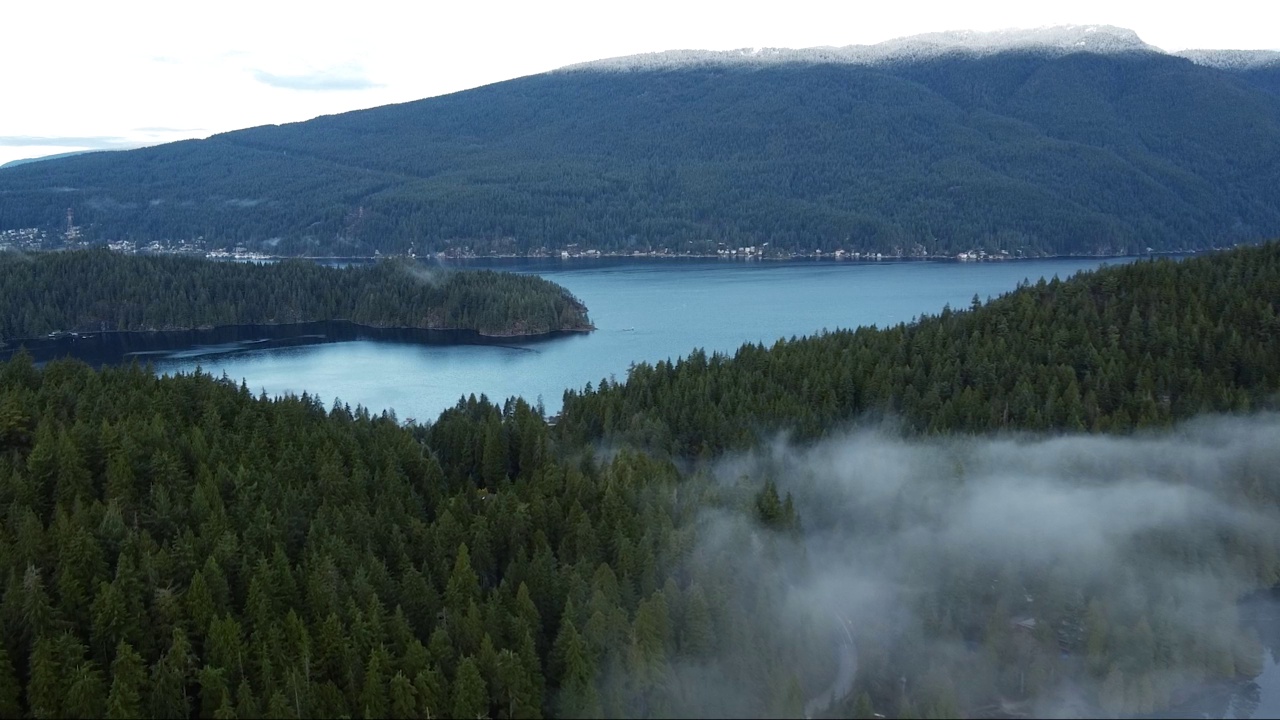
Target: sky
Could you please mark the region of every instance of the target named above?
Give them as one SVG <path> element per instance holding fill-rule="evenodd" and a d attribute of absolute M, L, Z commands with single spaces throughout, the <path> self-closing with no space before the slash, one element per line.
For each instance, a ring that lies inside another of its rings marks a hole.
<path fill-rule="evenodd" d="M 1259 0 L 1222 0 L 1194 3 L 1117 0 L 928 2 L 839 0 L 598 2 L 594 0 L 427 2 L 363 0 L 343 4 L 229 0 L 75 2 L 11 0 L 0 5 L 0 162 L 80 150 L 136 147 L 265 124 L 300 121 L 323 115 L 434 96 L 595 59 L 674 49 L 711 49 L 867 44 L 924 32 L 1029 28 L 1063 24 L 1109 24 L 1133 29 L 1148 43 L 1172 52 L 1190 48 L 1280 49 L 1276 12 Z"/>

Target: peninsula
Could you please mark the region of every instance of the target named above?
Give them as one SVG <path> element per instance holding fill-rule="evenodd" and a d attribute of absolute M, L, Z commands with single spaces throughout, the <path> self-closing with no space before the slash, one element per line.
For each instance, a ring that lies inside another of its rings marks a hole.
<path fill-rule="evenodd" d="M 237 325 L 289 324 L 340 319 L 372 327 L 453 330 L 470 330 L 484 336 L 517 337 L 593 329 L 584 304 L 560 285 L 536 277 L 502 272 L 438 269 L 398 259 L 368 265 L 334 269 L 299 259 L 267 264 L 224 262 L 169 256 L 126 255 L 102 250 L 0 255 L 0 338 L 6 341 L 69 333 L 120 331 L 169 331 Z"/>

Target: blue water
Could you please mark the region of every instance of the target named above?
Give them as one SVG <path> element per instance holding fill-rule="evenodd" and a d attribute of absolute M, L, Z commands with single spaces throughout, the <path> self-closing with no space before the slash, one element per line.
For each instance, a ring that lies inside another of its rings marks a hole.
<path fill-rule="evenodd" d="M 271 394 L 310 392 L 329 404 L 334 398 L 378 412 L 389 407 L 402 419 L 430 420 L 466 394 L 484 394 L 496 401 L 520 394 L 531 402 L 541 398 L 549 414 L 559 410 L 564 390 L 610 378 L 623 379 L 632 362 L 677 359 L 697 347 L 730 353 L 746 342 L 768 342 L 828 329 L 891 325 L 950 306 L 966 308 L 975 294 L 985 299 L 1014 289 L 1020 281 L 1067 276 L 1103 263 L 1093 259 L 1056 259 L 995 263 L 910 262 L 852 263 L 827 262 L 617 261 L 513 261 L 500 264 L 503 270 L 535 273 L 566 287 L 585 302 L 598 329 L 590 334 L 497 347 L 490 345 L 430 345 L 376 341 L 353 341 L 295 347 L 239 350 L 227 353 L 181 353 L 151 358 L 160 373 L 188 372 L 196 368 L 246 382 L 253 391 Z"/>

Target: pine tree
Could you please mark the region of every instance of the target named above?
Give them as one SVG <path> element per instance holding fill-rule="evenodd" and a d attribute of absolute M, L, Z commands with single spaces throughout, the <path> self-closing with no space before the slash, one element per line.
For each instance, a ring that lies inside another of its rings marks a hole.
<path fill-rule="evenodd" d="M 488 695 L 484 681 L 474 659 L 468 655 L 462 659 L 458 666 L 457 676 L 454 681 L 450 718 L 481 718 L 487 715 Z"/>
<path fill-rule="evenodd" d="M 182 650 L 171 645 L 170 651 L 154 664 L 151 671 L 151 689 L 149 701 L 150 713 L 153 717 L 188 717 L 190 712 L 190 698 L 187 693 L 187 679 L 185 668 L 187 660 Z"/>
<path fill-rule="evenodd" d="M 508 451 L 501 422 L 494 418 L 486 425 L 483 444 L 482 459 L 482 478 L 487 488 L 494 491 L 507 476 Z"/>
<path fill-rule="evenodd" d="M 218 707 L 212 716 L 216 720 L 238 720 L 238 716 L 232 703 L 230 691 L 224 690 Z"/>
<path fill-rule="evenodd" d="M 534 679 L 531 675 L 527 666 L 518 655 L 509 649 L 504 649 L 498 653 L 496 661 L 496 670 L 495 695 L 500 707 L 499 717 L 508 718 L 529 718 L 540 717 L 540 699 L 536 691 Z"/>
<path fill-rule="evenodd" d="M 38 637 L 34 645 L 30 657 L 30 676 L 27 692 L 27 704 L 32 718 L 54 718 L 61 716 L 62 700 L 66 690 L 62 676 L 63 669 L 59 665 L 54 642 L 46 637 Z"/>
<path fill-rule="evenodd" d="M 0 642 L 0 717 L 7 717 L 16 718 L 22 714 L 20 705 L 21 689 L 15 670 L 10 660 L 3 642 Z"/>
<path fill-rule="evenodd" d="M 870 697 L 865 690 L 858 693 L 853 710 L 853 718 L 860 720 L 873 720 L 875 714 Z"/>
<path fill-rule="evenodd" d="M 23 630 L 26 637 L 33 638 L 53 633 L 62 627 L 63 623 L 54 609 L 44 586 L 44 581 L 40 572 L 34 565 L 29 565 L 24 574 L 22 584 L 22 608 Z"/>
<path fill-rule="evenodd" d="M 212 620 L 216 614 L 215 604 L 202 570 L 197 570 L 183 599 L 186 605 L 187 616 L 190 620 L 192 628 L 199 631 L 197 637 L 203 634 L 210 626 Z"/>
<path fill-rule="evenodd" d="M 366 667 L 362 689 L 360 695 L 360 703 L 362 716 L 366 718 L 378 718 L 386 716 L 389 705 L 388 687 L 387 686 L 390 667 L 385 649 L 380 646 L 371 651 Z"/>
<path fill-rule="evenodd" d="M 274 720 L 286 720 L 293 717 L 293 709 L 285 695 L 282 691 L 276 690 L 270 697 L 265 717 Z"/>
<path fill-rule="evenodd" d="M 63 711 L 68 717 L 85 718 L 101 715 L 101 706 L 106 690 L 101 673 L 91 660 L 79 664 L 71 673 L 70 684 L 63 702 Z"/>
<path fill-rule="evenodd" d="M 253 718 L 261 716 L 261 712 L 257 697 L 247 678 L 241 680 L 236 692 L 236 704 L 235 709 L 236 715 L 240 718 Z"/>
<path fill-rule="evenodd" d="M 513 616 L 512 636 L 519 636 L 522 628 L 532 633 L 535 640 L 542 636 L 542 627 L 538 610 L 531 597 L 526 583 L 521 582 L 518 587 L 516 595 Z M 539 643 L 538 647 L 545 647 Z"/>
<path fill-rule="evenodd" d="M 417 674 L 414 680 L 414 686 L 418 702 L 419 714 L 423 717 L 444 717 L 450 705 L 448 692 L 445 687 L 444 679 L 438 669 L 431 668 Z"/>
<path fill-rule="evenodd" d="M 447 675 L 453 673 L 455 669 L 455 656 L 453 643 L 447 630 L 442 626 L 438 626 L 433 632 L 429 640 L 428 647 L 429 654 L 433 663 Z"/>
<path fill-rule="evenodd" d="M 417 693 L 412 682 L 407 679 L 404 674 L 397 672 L 390 682 L 390 717 L 401 719 L 413 718 L 417 716 Z"/>
<path fill-rule="evenodd" d="M 709 655 L 714 647 L 714 637 L 709 610 L 705 595 L 699 585 L 695 584 L 687 593 L 681 628 L 680 647 L 681 652 L 688 657 L 699 658 Z"/>
<path fill-rule="evenodd" d="M 480 599 L 480 591 L 478 578 L 471 564 L 470 553 L 465 543 L 459 546 L 453 570 L 446 587 L 445 600 L 446 608 L 451 620 L 461 617 L 467 610 L 470 604 Z"/>
<path fill-rule="evenodd" d="M 558 680 L 559 692 L 556 698 L 555 709 L 557 715 L 565 718 L 598 717 L 602 712 L 594 684 L 595 678 L 595 667 L 585 642 L 569 619 L 562 623 L 553 651 L 553 658 L 559 673 L 558 677 L 553 676 L 553 682 Z"/>
<path fill-rule="evenodd" d="M 128 642 L 122 640 L 116 645 L 115 658 L 111 667 L 112 682 L 107 701 L 107 717 L 116 720 L 140 717 L 142 713 L 142 698 L 146 677 L 144 661 Z"/>
<path fill-rule="evenodd" d="M 229 696 L 230 692 L 226 678 L 226 673 L 223 668 L 206 665 L 198 672 L 200 708 L 200 717 L 204 718 L 213 717 L 216 711 L 221 708 L 224 703 L 230 708 Z"/>

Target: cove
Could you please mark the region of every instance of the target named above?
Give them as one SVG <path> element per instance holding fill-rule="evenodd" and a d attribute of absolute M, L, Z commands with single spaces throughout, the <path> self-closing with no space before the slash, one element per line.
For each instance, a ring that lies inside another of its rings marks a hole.
<path fill-rule="evenodd" d="M 270 395 L 311 393 L 327 405 L 336 399 L 377 412 L 390 409 L 401 419 L 430 420 L 468 394 L 485 395 L 496 402 L 518 394 L 531 402 L 542 401 L 548 414 L 558 412 L 564 391 L 608 378 L 623 379 L 632 363 L 678 359 L 696 348 L 731 354 L 744 343 L 766 343 L 841 328 L 891 325 L 950 307 L 967 308 L 973 297 L 990 298 L 1015 289 L 1019 283 L 1070 275 L 1106 264 L 1130 263 L 1133 259 L 1064 258 L 980 263 L 913 261 L 859 263 L 826 261 L 740 262 L 710 260 L 640 260 L 610 259 L 513 259 L 454 262 L 448 266 L 487 268 L 539 275 L 562 285 L 586 303 L 597 331 L 522 338 L 488 338 L 472 332 L 378 329 L 340 322 L 247 326 L 158 333 L 109 333 L 26 342 L 38 362 L 69 355 L 95 365 L 149 361 L 158 373 L 203 372 L 245 382 L 252 391 Z"/>
<path fill-rule="evenodd" d="M 745 263 L 710 260 L 488 260 L 461 264 L 539 275 L 562 285 L 586 303 L 597 331 L 546 340 L 426 342 L 411 338 L 334 337 L 296 342 L 279 339 L 254 346 L 251 332 L 229 344 L 207 343 L 170 351 L 152 350 L 146 357 L 159 373 L 202 371 L 246 382 L 252 391 L 273 394 L 309 392 L 327 405 L 336 399 L 377 412 L 392 408 L 400 419 L 430 420 L 464 396 L 484 394 L 496 402 L 518 394 L 531 402 L 541 399 L 548 413 L 558 412 L 564 391 L 608 378 L 623 379 L 632 363 L 680 358 L 695 348 L 730 353 L 748 341 L 772 344 L 779 339 L 865 325 L 886 326 L 951 307 L 967 308 L 975 294 L 984 299 L 1012 291 L 1021 281 L 1033 282 L 1131 259 L 1065 258 L 985 263 L 927 262 L 918 261 L 863 263 L 815 261 Z"/>

